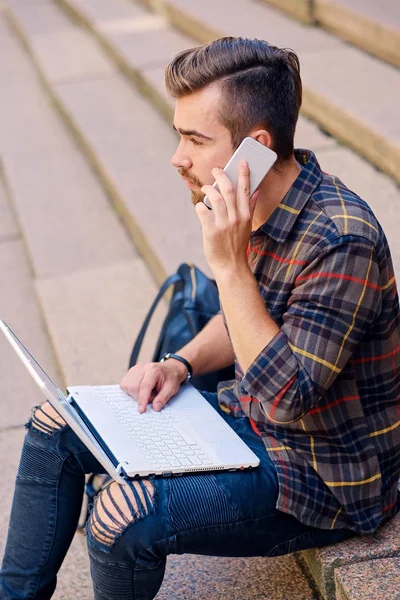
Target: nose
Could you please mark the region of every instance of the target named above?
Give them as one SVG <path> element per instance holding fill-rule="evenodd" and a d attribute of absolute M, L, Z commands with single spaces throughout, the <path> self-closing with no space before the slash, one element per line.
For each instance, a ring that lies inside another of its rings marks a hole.
<path fill-rule="evenodd" d="M 187 170 L 190 170 L 192 166 L 192 162 L 190 158 L 187 154 L 183 152 L 181 147 L 181 143 L 179 143 L 177 148 L 174 154 L 171 158 L 171 163 L 173 167 L 177 168 L 182 167 Z"/>

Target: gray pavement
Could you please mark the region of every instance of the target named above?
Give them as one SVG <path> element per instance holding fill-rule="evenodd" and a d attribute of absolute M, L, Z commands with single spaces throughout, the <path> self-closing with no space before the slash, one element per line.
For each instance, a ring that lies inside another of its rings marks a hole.
<path fill-rule="evenodd" d="M 347 567 L 337 569 L 335 576 L 337 588 L 337 593 L 336 600 L 376 600 L 382 598 L 386 600 L 398 600 L 399 596 L 400 578 L 400 558 L 388 558 L 384 560 L 378 560 L 368 561 Z"/>
<path fill-rule="evenodd" d="M 400 67 L 400 4 L 395 0 L 383 0 L 379 2 L 372 0 L 262 0 L 267 4 L 289 14 L 302 23 L 321 27 L 333 33 L 342 39 L 378 58 L 395 66 Z"/>
<path fill-rule="evenodd" d="M 395 0 L 381 0 L 377 3 L 376 0 L 331 0 L 332 4 L 344 7 L 361 16 L 370 19 L 379 25 L 379 23 L 400 32 L 400 4 Z"/>
<path fill-rule="evenodd" d="M 49 375 L 55 378 L 59 377 L 57 365 L 49 345 L 45 330 L 45 324 L 35 296 L 35 291 L 32 279 L 30 266 L 24 249 L 24 245 L 3 186 L 0 181 L 0 209 L 2 218 L 1 222 L 0 247 L 0 272 L 4 283 L 0 297 L 0 318 L 5 320 L 34 352 L 40 361 L 47 365 Z M 19 359 L 10 351 L 8 342 L 0 334 L 0 356 L 8 358 L 0 361 L 0 380 L 2 384 L 2 399 L 0 403 L 0 430 L 23 425 L 28 419 L 31 407 L 41 401 L 41 395 L 29 376 L 21 366 Z"/>

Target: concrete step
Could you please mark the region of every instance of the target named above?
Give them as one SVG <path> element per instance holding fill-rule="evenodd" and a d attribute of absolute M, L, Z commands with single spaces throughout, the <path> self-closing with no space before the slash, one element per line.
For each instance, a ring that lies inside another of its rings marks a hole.
<path fill-rule="evenodd" d="M 60 378 L 59 370 L 49 344 L 42 315 L 37 300 L 29 262 L 27 258 L 23 242 L 4 187 L 0 181 L 0 273 L 3 284 L 0 299 L 0 318 L 5 320 L 35 353 L 39 361 L 46 365 L 50 376 L 55 379 Z M 10 347 L 4 336 L 0 333 L 0 380 L 2 384 L 2 391 L 0 403 L 0 430 L 9 430 L 20 427 L 28 420 L 31 408 L 42 401 L 42 395 L 27 372 L 23 368 L 20 361 Z M 4 81 L 0 75 L 0 82 Z"/>
<path fill-rule="evenodd" d="M 70 15 L 90 31 L 137 89 L 141 91 L 171 124 L 173 116 L 174 103 L 166 94 L 164 83 L 164 65 L 179 51 L 195 44 L 194 40 L 172 29 L 166 20 L 151 14 L 144 9 L 128 0 L 119 0 L 111 5 L 107 0 L 62 0 L 62 5 Z M 295 141 L 297 146 L 310 148 L 316 152 L 324 170 L 336 174 L 370 204 L 382 224 L 390 242 L 397 271 L 400 275 L 400 246 L 397 233 L 400 226 L 400 195 L 398 185 L 350 150 L 337 144 L 335 140 L 306 118 L 300 116 Z M 197 241 L 199 236 L 196 222 L 192 234 Z M 170 157 L 166 154 L 161 160 L 168 161 Z M 192 226 L 192 221 L 187 223 L 188 228 Z"/>
<path fill-rule="evenodd" d="M 314 4 L 316 0 L 261 0 L 259 1 L 264 2 L 270 6 L 278 9 L 288 14 L 288 15 L 305 24 L 312 24 L 315 22 L 314 13 Z"/>
<path fill-rule="evenodd" d="M 236 0 L 233 11 L 229 0 L 204 0 L 200 3 L 194 0 L 141 0 L 141 3 L 165 15 L 173 25 L 199 42 L 204 42 L 226 35 L 256 37 L 267 40 L 274 45 L 293 48 L 299 54 L 304 88 L 302 112 L 317 122 L 327 131 L 350 146 L 378 167 L 400 182 L 400 106 L 394 91 L 400 88 L 400 72 L 395 68 L 382 62 L 343 42 L 326 32 L 300 24 L 271 8 L 252 0 Z"/>
<path fill-rule="evenodd" d="M 383 560 L 374 560 L 350 566 L 337 569 L 335 576 L 337 584 L 337 591 L 336 600 L 376 600 L 385 598 L 385 600 L 396 600 L 399 598 L 400 578 L 400 558 L 392 558 Z"/>
<path fill-rule="evenodd" d="M 378 3 L 374 0 L 262 0 L 267 4 L 283 11 L 304 23 L 318 25 L 367 52 L 398 67 L 400 63 L 400 5 L 392 0 L 383 0 Z"/>
<path fill-rule="evenodd" d="M 391 0 L 383 0 L 378 3 L 374 0 L 314 0 L 313 11 L 313 18 L 316 23 L 363 50 L 400 68 L 400 4 Z"/>
<path fill-rule="evenodd" d="M 79 149 L 51 109 L 28 63 L 3 23 L 1 27 L 0 76 L 8 85 L 2 85 L 3 110 L 0 115 L 0 147 L 9 190 L 34 272 L 35 284 L 46 319 L 66 383 L 108 383 L 119 380 L 125 369 L 132 344 L 157 289 L 156 284 L 144 265 L 96 177 L 87 166 Z M 150 356 L 162 314 L 159 313 L 146 343 Z M 20 98 L 30 98 L 24 109 L 24 120 L 21 119 Z"/>
<path fill-rule="evenodd" d="M 9 5 L 21 35 L 29 45 L 32 55 L 50 94 L 85 150 L 140 252 L 159 283 L 184 260 L 198 264 L 207 270 L 201 246 L 201 231 L 190 201 L 181 183 L 166 160 L 160 157 L 172 156 L 175 148 L 176 138 L 172 130 L 138 93 L 134 92 L 110 62 L 106 61 L 94 42 L 64 17 L 50 1 L 33 6 L 23 1 L 11 1 Z"/>
<path fill-rule="evenodd" d="M 362 566 L 379 559 L 383 566 L 391 557 L 400 557 L 400 512 L 395 518 L 372 535 L 361 537 L 355 537 L 349 540 L 332 546 L 302 551 L 300 559 L 312 575 L 322 595 L 325 600 L 336 600 L 340 589 L 337 585 L 341 573 L 349 573 L 345 580 L 354 592 L 357 588 L 356 579 L 351 583 L 350 573 L 356 573 L 358 568 L 371 576 L 367 568 Z M 371 600 L 386 597 L 387 599 L 398 598 L 399 588 L 398 579 L 392 577 L 393 572 L 390 568 L 390 562 L 388 562 L 388 574 L 386 586 L 390 594 L 379 596 L 371 596 Z M 349 595 L 350 600 L 358 600 L 358 596 Z"/>

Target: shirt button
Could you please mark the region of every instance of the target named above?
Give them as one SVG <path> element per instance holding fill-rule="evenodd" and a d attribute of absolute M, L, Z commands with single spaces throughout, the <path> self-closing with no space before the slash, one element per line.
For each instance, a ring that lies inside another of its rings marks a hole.
<path fill-rule="evenodd" d="M 245 395 L 247 395 L 247 392 L 245 388 L 243 387 L 245 386 L 241 386 L 241 392 Z"/>

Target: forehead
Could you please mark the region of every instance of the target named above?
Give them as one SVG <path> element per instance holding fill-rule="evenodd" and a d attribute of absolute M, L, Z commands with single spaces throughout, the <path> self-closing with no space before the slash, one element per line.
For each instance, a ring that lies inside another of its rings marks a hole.
<path fill-rule="evenodd" d="M 220 92 L 218 86 L 208 86 L 208 87 L 183 97 L 176 100 L 175 107 L 174 124 L 177 128 L 188 129 L 197 129 L 203 133 L 207 134 L 206 128 L 211 128 L 215 131 L 216 128 L 223 128 L 218 119 L 218 107 L 220 100 Z"/>

